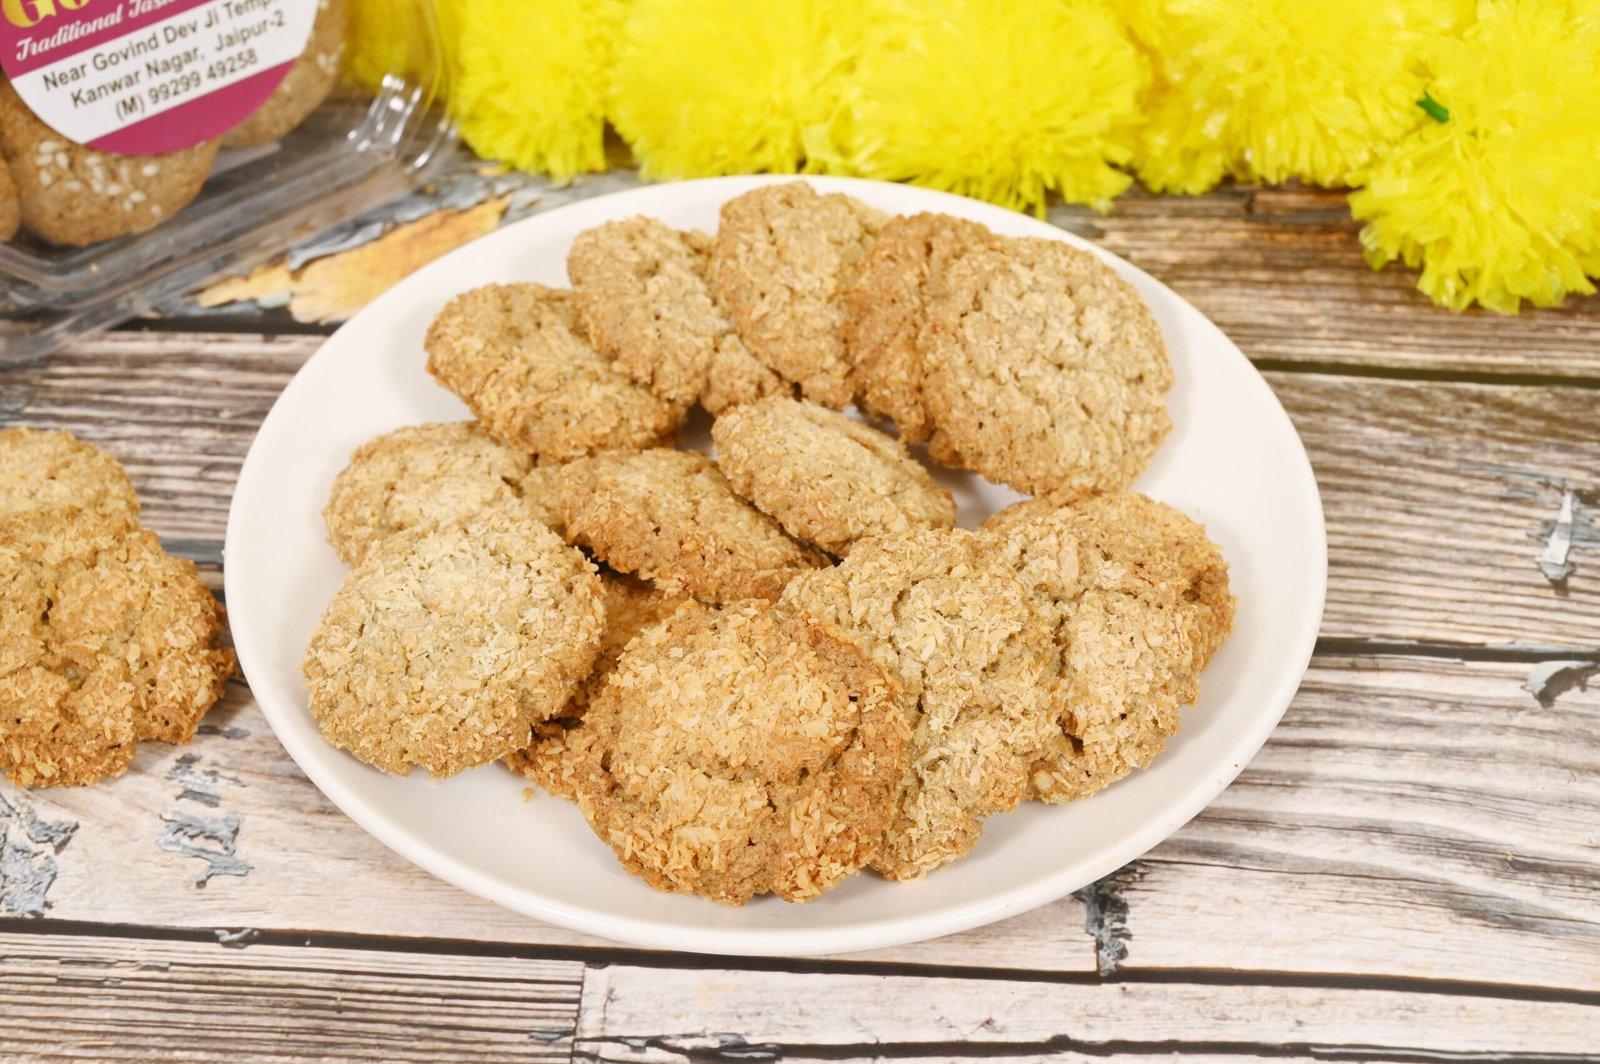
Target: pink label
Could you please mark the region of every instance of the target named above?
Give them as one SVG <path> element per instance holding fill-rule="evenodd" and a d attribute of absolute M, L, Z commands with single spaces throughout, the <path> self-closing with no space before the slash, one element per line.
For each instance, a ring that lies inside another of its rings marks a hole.
<path fill-rule="evenodd" d="M 0 0 L 0 66 L 22 99 L 41 120 L 67 139 L 100 150 L 134 155 L 164 153 L 189 147 L 219 136 L 249 116 L 273 92 L 307 45 L 319 0 Z"/>

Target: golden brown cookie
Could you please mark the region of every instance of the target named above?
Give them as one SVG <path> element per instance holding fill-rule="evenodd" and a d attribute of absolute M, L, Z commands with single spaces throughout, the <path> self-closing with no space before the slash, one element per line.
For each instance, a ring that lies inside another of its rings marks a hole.
<path fill-rule="evenodd" d="M 474 422 L 413 425 L 380 436 L 360 446 L 334 481 L 324 515 L 330 544 L 346 564 L 358 563 L 371 544 L 403 529 L 437 521 L 462 519 L 490 506 L 517 500 L 533 464 L 530 458 L 500 442 Z M 537 517 L 540 505 L 537 500 L 530 509 Z"/>
<path fill-rule="evenodd" d="M 598 655 L 588 678 L 580 686 L 558 716 L 534 725 L 532 745 L 505 758 L 508 767 L 555 796 L 575 800 L 579 745 L 573 731 L 581 727 L 587 709 L 604 685 L 621 654 L 634 638 L 672 615 L 688 599 L 667 594 L 636 578 L 611 572 L 601 572 L 606 621 Z"/>
<path fill-rule="evenodd" d="M 9 167 L 19 198 L 22 225 L 40 237 L 59 244 L 82 246 L 150 229 L 175 214 L 197 196 L 210 171 L 218 146 L 215 140 L 181 151 L 158 155 L 128 156 L 99 152 L 71 142 L 37 119 L 8 84 L 0 81 L 0 153 Z"/>
<path fill-rule="evenodd" d="M 0 429 L 0 518 L 78 509 L 137 515 L 141 508 L 130 480 L 116 459 L 62 430 L 45 430 L 23 427 Z"/>
<path fill-rule="evenodd" d="M 383 771 L 404 775 L 417 764 L 439 777 L 498 759 L 528 746 L 533 724 L 557 714 L 590 672 L 605 621 L 599 581 L 590 564 L 515 502 L 486 509 L 460 523 L 416 526 L 376 542 L 348 575 L 317 625 L 303 665 L 312 711 L 328 741 Z"/>
<path fill-rule="evenodd" d="M 647 386 L 656 394 L 681 406 L 701 402 L 715 414 L 739 402 L 783 391 L 783 381 L 749 354 L 714 299 L 707 277 L 708 242 L 701 233 L 680 233 L 653 218 L 638 216 L 580 232 L 568 254 L 568 267 L 578 319 L 595 348 L 631 379 Z"/>
<path fill-rule="evenodd" d="M 788 586 L 777 608 L 813 622 L 834 625 L 861 645 L 901 688 L 901 709 L 911 729 L 910 767 L 900 789 L 896 815 L 872 864 L 891 879 L 913 880 L 969 851 L 977 843 L 983 817 L 1013 809 L 1028 794 L 1030 773 L 1053 727 L 1047 686 L 1052 674 L 1053 646 L 1048 628 L 1011 568 L 981 556 L 972 533 L 956 529 L 915 532 L 863 541 L 837 568 L 802 575 Z"/>
<path fill-rule="evenodd" d="M 791 535 L 838 555 L 846 555 L 856 541 L 872 535 L 954 526 L 956 513 L 953 498 L 897 440 L 840 413 L 810 402 L 774 397 L 740 406 L 716 419 L 712 429 L 720 466 L 735 491 L 778 520 Z"/>
<path fill-rule="evenodd" d="M 922 395 L 923 364 L 919 336 L 927 317 L 927 307 L 954 262 L 971 250 L 992 244 L 997 238 L 983 225 L 944 214 L 923 213 L 892 218 L 882 227 L 859 273 L 845 291 L 844 335 L 853 367 L 855 391 L 867 410 L 893 420 L 902 437 L 913 443 L 925 441 L 932 430 Z"/>
<path fill-rule="evenodd" d="M 601 455 L 570 463 L 561 469 L 561 506 L 568 540 L 586 547 L 613 568 L 651 580 L 666 593 L 682 593 L 715 605 L 747 598 L 775 598 L 797 573 L 826 564 L 824 556 L 787 536 L 776 522 L 735 495 L 715 463 L 703 454 L 655 448 L 643 452 Z"/>
<path fill-rule="evenodd" d="M 718 294 L 753 357 L 799 387 L 806 398 L 839 409 L 853 403 L 854 391 L 843 333 L 845 310 L 843 294 L 857 272 L 885 216 L 853 198 L 837 193 L 819 195 L 803 180 L 759 188 L 724 203 L 710 264 Z"/>
<path fill-rule="evenodd" d="M 629 871 L 661 890 L 698 894 L 726 904 L 740 904 L 770 891 L 789 901 L 810 901 L 859 869 L 871 856 L 891 817 L 906 762 L 906 734 L 888 678 L 853 645 L 820 626 L 778 617 L 763 603 L 743 603 L 720 610 L 692 603 L 641 636 L 622 657 L 582 727 L 578 801 L 587 820 Z"/>
<path fill-rule="evenodd" d="M 565 526 L 560 510 L 559 473 L 562 463 L 558 461 L 535 459 L 518 483 L 518 492 L 525 506 L 532 515 L 559 535 L 565 535 Z"/>
<path fill-rule="evenodd" d="M 1051 621 L 1055 650 L 1054 731 L 1031 776 L 1034 796 L 1054 803 L 1090 795 L 1152 760 L 1179 726 L 1179 709 L 1199 696 L 1198 676 L 1231 629 L 1234 611 L 1225 562 L 1200 526 L 1172 508 L 1136 493 L 1120 492 L 1094 497 L 1065 508 L 1035 507 L 1033 514 L 997 522 L 979 535 L 985 552 L 1012 567 Z"/>
<path fill-rule="evenodd" d="M 965 254 L 952 265 L 931 305 L 921 340 L 924 367 L 922 395 L 934 426 L 928 447 L 934 458 L 1034 494 L 1074 489 L 1115 490 L 1126 487 L 1141 472 L 1170 429 L 1164 396 L 1174 380 L 1159 326 L 1136 290 L 1094 255 L 1057 240 L 1013 239 Z"/>
<path fill-rule="evenodd" d="M 0 243 L 9 241 L 17 234 L 21 217 L 20 204 L 16 187 L 4 158 L 0 155 Z"/>
<path fill-rule="evenodd" d="M 439 313 L 427 333 L 428 370 L 446 387 L 463 399 L 486 428 L 504 441 L 544 458 L 563 460 L 601 451 L 649 447 L 670 437 L 682 423 L 685 408 L 663 400 L 614 369 L 578 332 L 569 293 L 530 283 L 485 286 L 456 297 Z"/>
<path fill-rule="evenodd" d="M 0 765 L 19 786 L 84 784 L 124 771 L 139 739 L 188 743 L 201 717 L 220 698 L 233 666 L 232 653 L 220 645 L 222 610 L 190 562 L 166 555 L 155 535 L 139 527 L 129 512 L 45 511 L 0 519 Z"/>
<path fill-rule="evenodd" d="M 348 0 L 320 0 L 306 48 L 271 95 L 246 119 L 222 137 L 222 146 L 226 148 L 247 148 L 278 140 L 300 125 L 327 97 L 337 83 L 345 48 L 348 17 Z"/>

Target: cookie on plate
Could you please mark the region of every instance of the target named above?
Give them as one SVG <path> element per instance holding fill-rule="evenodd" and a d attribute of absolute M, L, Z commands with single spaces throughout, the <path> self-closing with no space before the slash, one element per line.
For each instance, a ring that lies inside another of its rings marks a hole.
<path fill-rule="evenodd" d="M 0 243 L 9 241 L 17 234 L 21 217 L 20 204 L 16 187 L 4 158 L 0 155 Z"/>
<path fill-rule="evenodd" d="M 933 425 L 928 449 L 934 458 L 1034 494 L 1070 490 L 1116 490 L 1126 487 L 1142 471 L 1171 428 L 1164 396 L 1174 380 L 1158 324 L 1134 288 L 1094 255 L 1057 240 L 1012 239 L 964 254 L 947 270 L 920 338 L 924 363 L 922 396 Z"/>
<path fill-rule="evenodd" d="M 557 716 L 534 725 L 532 743 L 527 749 L 511 754 L 505 760 L 508 767 L 555 796 L 575 800 L 579 745 L 574 731 L 582 727 L 585 712 L 604 685 L 621 654 L 634 638 L 672 615 L 688 599 L 660 591 L 648 583 L 623 574 L 601 572 L 606 622 L 597 657 L 590 673 Z"/>
<path fill-rule="evenodd" d="M 436 316 L 425 339 L 429 372 L 471 408 L 481 423 L 498 438 L 543 458 L 564 460 L 606 450 L 650 447 L 670 437 L 681 425 L 686 409 L 657 396 L 616 370 L 579 334 L 569 293 L 530 283 L 485 286 L 456 297 Z"/>
<path fill-rule="evenodd" d="M 600 643 L 605 616 L 598 577 L 583 557 L 515 503 L 489 508 L 461 522 L 416 526 L 375 542 L 348 575 L 316 627 L 303 666 L 312 712 L 328 741 L 378 769 L 404 775 L 416 764 L 441 777 L 527 748 L 534 724 L 558 714 L 589 672 Z"/>
<path fill-rule="evenodd" d="M 872 865 L 893 880 L 913 880 L 967 853 L 978 841 L 983 817 L 1013 809 L 1028 795 L 1030 774 L 1053 728 L 1049 690 L 1053 659 L 1052 634 L 1012 569 L 981 554 L 973 533 L 953 529 L 921 531 L 863 541 L 839 567 L 800 576 L 788 586 L 777 608 L 811 622 L 832 625 L 857 642 L 900 688 L 900 706 L 911 731 L 910 768 L 900 787 L 896 813 Z"/>
<path fill-rule="evenodd" d="M 652 218 L 638 216 L 580 232 L 567 254 L 576 314 L 592 344 L 619 370 L 663 398 L 685 406 L 701 401 L 714 415 L 740 402 L 786 390 L 781 378 L 752 357 L 717 304 L 706 275 L 709 241 L 699 232 L 679 232 Z"/>
<path fill-rule="evenodd" d="M 927 470 L 897 440 L 843 414 L 809 402 L 775 397 L 740 406 L 716 419 L 712 429 L 720 466 L 734 490 L 761 510 L 777 519 L 792 536 L 844 556 L 858 540 L 874 535 L 954 526 L 956 513 L 952 493 L 936 484 Z"/>
<path fill-rule="evenodd" d="M 568 540 L 584 546 L 614 569 L 644 577 L 667 593 L 683 593 L 701 601 L 719 604 L 750 598 L 775 598 L 797 573 L 826 564 L 826 557 L 789 537 L 776 522 L 736 495 L 715 463 L 703 454 L 665 449 L 638 452 L 601 455 L 568 464 L 561 469 L 561 506 Z"/>
<path fill-rule="evenodd" d="M 697 894 L 732 905 L 769 892 L 793 902 L 813 899 L 862 867 L 874 851 L 891 817 L 906 763 L 906 732 L 889 679 L 854 646 L 821 626 L 776 616 L 764 603 L 743 603 L 719 609 L 692 603 L 641 636 L 622 656 L 582 727 L 578 801 L 587 820 L 628 869 L 658 889 Z"/>
<path fill-rule="evenodd" d="M 0 428 L 0 518 L 77 509 L 138 516 L 140 506 L 131 481 L 116 459 L 62 430 L 46 430 L 24 427 Z"/>
<path fill-rule="evenodd" d="M 804 181 L 764 186 L 728 201 L 722 207 L 712 258 L 712 273 L 721 300 L 728 309 L 742 339 L 756 359 L 799 387 L 806 398 L 837 409 L 853 403 L 854 391 L 843 333 L 845 309 L 843 294 L 857 272 L 885 215 L 841 193 L 819 195 Z"/>
<path fill-rule="evenodd" d="M 901 436 L 912 443 L 926 441 L 932 429 L 922 396 L 923 364 L 920 337 L 930 302 L 954 262 L 971 250 L 991 245 L 998 239 L 983 225 L 945 214 L 922 213 L 892 218 L 882 227 L 860 271 L 845 291 L 844 334 L 853 369 L 856 393 L 867 410 L 893 420 Z"/>
<path fill-rule="evenodd" d="M 1034 797 L 1062 803 L 1091 794 L 1151 762 L 1180 725 L 1179 710 L 1199 697 L 1199 674 L 1231 630 L 1235 603 L 1228 589 L 1227 565 L 1203 528 L 1173 508 L 1136 493 L 1122 492 L 1093 497 L 1076 504 L 996 522 L 979 535 L 986 552 L 1011 566 L 1051 621 L 1055 649 L 1054 730 L 1030 777 Z"/>
<path fill-rule="evenodd" d="M 330 544 L 346 564 L 358 563 L 371 544 L 404 529 L 441 520 L 459 520 L 491 506 L 516 501 L 534 464 L 528 456 L 503 444 L 474 422 L 410 425 L 361 444 L 334 482 L 323 514 Z M 537 497 L 529 511 L 538 517 L 543 505 Z"/>
<path fill-rule="evenodd" d="M 271 95 L 247 118 L 224 135 L 221 146 L 228 148 L 247 148 L 278 140 L 300 125 L 328 96 L 337 82 L 344 53 L 349 13 L 347 0 L 319 0 L 317 12 L 306 48 Z"/>
<path fill-rule="evenodd" d="M 0 765 L 19 786 L 86 784 L 124 771 L 139 739 L 188 743 L 201 717 L 221 696 L 233 666 L 232 654 L 221 645 L 222 610 L 190 562 L 166 555 L 154 534 L 141 528 L 130 513 L 76 509 L 34 512 L 0 519 Z"/>
<path fill-rule="evenodd" d="M 214 140 L 180 151 L 158 155 L 128 156 L 99 152 L 69 141 L 35 117 L 9 84 L 0 80 L 0 149 L 18 193 L 22 225 L 42 238 L 63 245 L 82 246 L 148 230 L 178 212 L 196 197 L 210 172 L 219 144 Z"/>

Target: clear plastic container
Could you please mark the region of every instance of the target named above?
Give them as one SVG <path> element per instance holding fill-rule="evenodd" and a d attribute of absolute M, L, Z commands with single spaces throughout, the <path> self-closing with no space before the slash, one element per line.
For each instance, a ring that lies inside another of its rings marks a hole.
<path fill-rule="evenodd" d="M 293 244 L 416 188 L 431 176 L 456 148 L 455 132 L 442 107 L 447 73 L 430 0 L 411 0 L 395 13 L 413 26 L 407 53 L 374 92 L 343 84 L 298 127 L 278 142 L 254 148 L 221 151 L 198 197 L 167 221 L 145 232 L 82 248 L 53 245 L 22 232 L 0 248 L 0 364 L 37 359 L 82 335 L 126 321 L 175 296 L 280 254 Z"/>

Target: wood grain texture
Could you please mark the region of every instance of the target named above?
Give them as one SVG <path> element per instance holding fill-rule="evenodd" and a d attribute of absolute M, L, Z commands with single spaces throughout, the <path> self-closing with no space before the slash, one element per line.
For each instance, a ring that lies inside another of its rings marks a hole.
<path fill-rule="evenodd" d="M 1318 476 L 1328 520 L 1331 564 L 1329 598 L 1323 633 L 1326 638 L 1560 647 L 1593 652 L 1600 642 L 1600 391 L 1577 387 L 1488 385 L 1275 372 L 1267 375 L 1305 440 Z M 241 461 L 276 394 L 320 342 L 317 337 L 114 333 L 57 356 L 46 366 L 0 372 L 0 422 L 66 427 L 119 456 L 144 499 L 146 521 L 181 552 L 217 559 L 229 500 Z M 1552 584 L 1535 561 L 1569 491 L 1574 496 L 1573 574 Z"/>
<path fill-rule="evenodd" d="M 959 979 L 718 970 L 666 971 L 615 966 L 587 973 L 573 1059 L 656 1064 L 694 1060 L 781 1059 L 832 1056 L 883 1058 L 960 1055 L 962 1049 L 1016 1057 L 1073 1052 L 1089 1057 L 1194 1053 L 1284 1053 L 1328 1059 L 1450 1059 L 1449 1054 L 1512 1055 L 1581 1059 L 1592 1052 L 1599 1010 L 1588 1004 L 1511 1001 L 1466 995 L 1410 994 L 1387 990 L 1248 985 L 1088 984 L 1011 981 L 978 985 Z"/>
<path fill-rule="evenodd" d="M 583 974 L 580 963 L 504 958 L 489 960 L 433 954 L 254 945 L 242 950 L 194 943 L 52 935 L 0 935 L 0 1058 L 9 1061 L 266 1061 L 353 1060 L 395 1062 L 514 1060 L 551 1063 L 569 1061 Z"/>
<path fill-rule="evenodd" d="M 1212 806 L 1155 851 L 1090 890 L 997 925 L 938 940 L 846 958 L 851 965 L 884 963 L 1048 973 L 1234 971 L 1381 976 L 1600 991 L 1600 777 L 1600 691 L 1571 690 L 1542 708 L 1522 688 L 1526 665 L 1422 659 L 1319 658 L 1277 732 L 1247 770 Z M 147 744 L 130 774 L 99 788 L 19 794 L 1 784 L 0 832 L 30 853 L 28 868 L 54 867 L 40 908 L 48 918 L 208 929 L 247 928 L 447 939 L 540 946 L 604 950 L 601 941 L 527 920 L 448 887 L 389 852 L 330 805 L 279 749 L 254 705 L 237 686 L 187 750 Z M 177 821 L 197 825 L 188 850 L 158 845 Z M 247 867 L 197 883 L 223 857 Z"/>
<path fill-rule="evenodd" d="M 1600 298 L 1572 296 L 1560 310 L 1527 309 L 1515 318 L 1478 310 L 1457 314 L 1435 306 L 1415 288 L 1417 272 L 1396 265 L 1374 272 L 1364 261 L 1355 223 L 1342 192 L 1298 187 L 1227 186 L 1203 197 L 1154 196 L 1137 190 L 1118 199 L 1112 213 L 1102 217 L 1082 208 L 1056 207 L 1051 221 L 1095 240 L 1167 283 L 1219 325 L 1251 359 L 1375 367 L 1387 370 L 1456 371 L 1600 378 Z"/>

